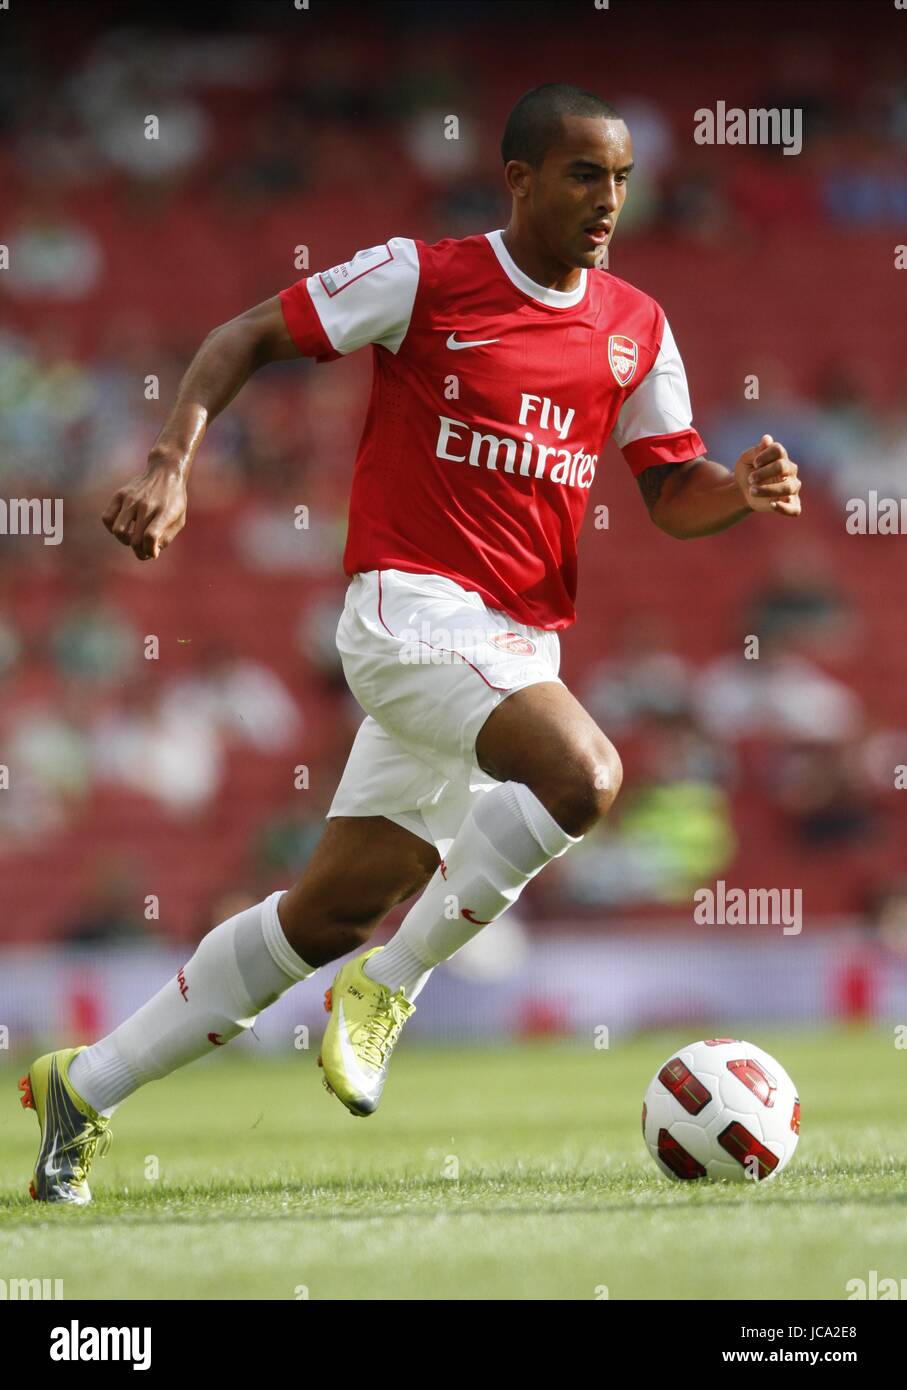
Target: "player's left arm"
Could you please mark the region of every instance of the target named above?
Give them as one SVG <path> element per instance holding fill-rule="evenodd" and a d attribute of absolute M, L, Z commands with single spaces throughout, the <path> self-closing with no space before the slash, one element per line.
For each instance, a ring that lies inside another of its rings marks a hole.
<path fill-rule="evenodd" d="M 636 479 L 653 521 L 668 534 L 681 539 L 703 536 L 724 530 L 755 511 L 794 517 L 801 513 L 798 467 L 789 457 L 784 446 L 767 434 L 741 455 L 732 470 L 707 457 L 705 444 L 693 425 L 689 391 L 683 363 L 667 318 L 652 300 L 655 312 L 654 328 L 658 349 L 649 371 L 627 396 L 613 430 L 613 437 Z"/>
<path fill-rule="evenodd" d="M 637 482 L 653 521 L 669 535 L 681 539 L 710 535 L 728 528 L 753 512 L 775 512 L 781 516 L 798 517 L 801 511 L 800 492 L 801 484 L 796 463 L 789 457 L 784 446 L 766 433 L 759 442 L 741 455 L 732 471 L 703 455 L 681 463 L 655 463 L 638 473 Z"/>

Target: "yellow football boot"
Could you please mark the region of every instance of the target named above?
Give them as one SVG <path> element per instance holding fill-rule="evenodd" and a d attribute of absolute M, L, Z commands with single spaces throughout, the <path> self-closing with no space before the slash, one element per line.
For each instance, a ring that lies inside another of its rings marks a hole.
<path fill-rule="evenodd" d="M 94 1158 L 107 1153 L 111 1138 L 108 1119 L 100 1115 L 77 1094 L 69 1082 L 68 1073 L 71 1061 L 84 1047 L 60 1049 L 38 1058 L 18 1083 L 23 1107 L 35 1109 L 41 1130 L 39 1153 L 29 1190 L 33 1200 L 84 1206 L 92 1200 L 87 1178 Z"/>
<path fill-rule="evenodd" d="M 363 971 L 364 963 L 382 947 L 376 947 L 351 961 L 340 969 L 325 996 L 325 1008 L 331 1016 L 326 1029 L 318 1062 L 324 1069 L 324 1085 L 356 1116 L 367 1116 L 376 1110 L 385 1084 L 390 1057 L 405 1022 L 415 1011 L 415 1006 L 407 1001 L 402 990 L 392 995 L 387 986 L 371 980 Z"/>

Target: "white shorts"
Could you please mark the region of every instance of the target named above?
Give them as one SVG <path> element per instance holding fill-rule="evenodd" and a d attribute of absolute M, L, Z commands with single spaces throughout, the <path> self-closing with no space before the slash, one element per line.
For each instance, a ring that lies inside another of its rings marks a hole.
<path fill-rule="evenodd" d="M 559 682 L 560 646 L 557 633 L 521 624 L 505 612 L 488 608 L 480 596 L 444 576 L 378 569 L 353 576 L 335 638 L 349 688 L 367 715 L 357 733 L 345 770 L 326 816 L 384 816 L 434 844 L 443 858 L 474 800 L 498 784 L 478 767 L 475 758 L 475 739 L 489 715 L 508 694 L 537 682 Z"/>

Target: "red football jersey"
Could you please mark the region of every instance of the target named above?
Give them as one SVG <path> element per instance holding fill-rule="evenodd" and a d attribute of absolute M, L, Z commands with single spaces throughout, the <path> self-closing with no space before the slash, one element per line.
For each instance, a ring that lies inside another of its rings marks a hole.
<path fill-rule="evenodd" d="M 551 630 L 567 628 L 575 619 L 578 535 L 603 446 L 612 434 L 635 475 L 656 463 L 687 461 L 706 452 L 693 426 L 684 368 L 663 311 L 652 298 L 603 270 L 582 270 L 575 290 L 564 293 L 536 284 L 515 265 L 498 231 L 429 245 L 401 237 L 358 253 L 352 261 L 298 281 L 280 294 L 288 330 L 301 353 L 326 362 L 371 343 L 374 366 L 372 393 L 354 471 L 344 567 L 347 574 L 385 568 L 445 575 L 523 623 Z"/>

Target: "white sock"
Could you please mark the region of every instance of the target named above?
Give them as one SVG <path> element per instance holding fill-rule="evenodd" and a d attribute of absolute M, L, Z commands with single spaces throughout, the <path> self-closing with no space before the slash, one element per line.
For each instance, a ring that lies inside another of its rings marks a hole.
<path fill-rule="evenodd" d="M 74 1089 L 96 1110 L 109 1115 L 121 1101 L 146 1082 L 166 1075 L 252 1027 L 259 1012 L 297 983 L 315 972 L 288 944 L 276 912 L 282 889 L 255 906 L 237 914 L 207 933 L 186 966 L 144 1005 L 106 1037 L 77 1055 L 68 1072 Z"/>
<path fill-rule="evenodd" d="M 388 944 L 365 965 L 365 974 L 395 992 L 401 988 L 411 1002 L 424 986 L 434 966 L 450 957 L 485 925 L 497 918 L 517 900 L 524 887 L 546 864 L 583 838 L 568 836 L 525 783 L 507 782 L 484 794 L 469 811 L 441 865 Z"/>

